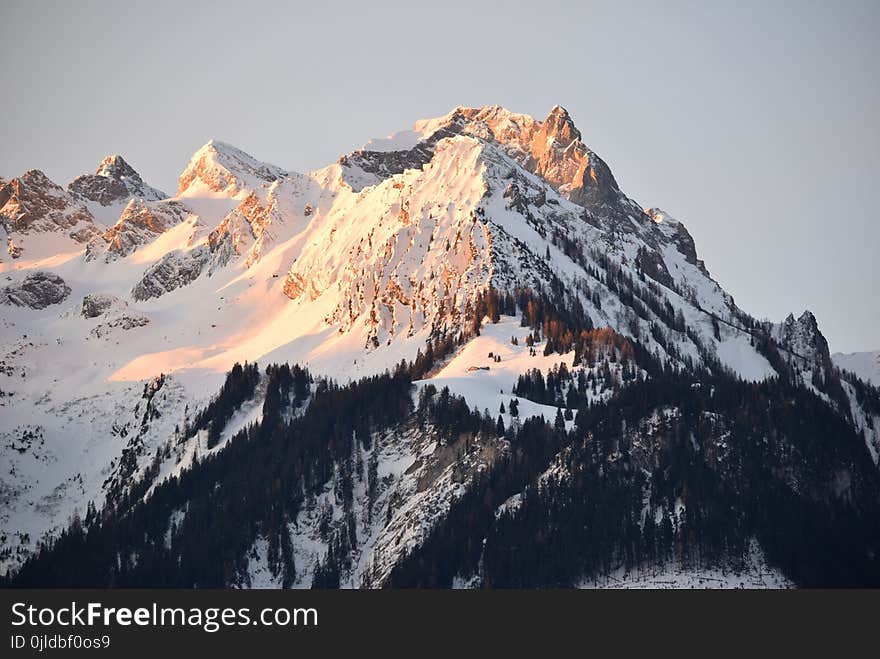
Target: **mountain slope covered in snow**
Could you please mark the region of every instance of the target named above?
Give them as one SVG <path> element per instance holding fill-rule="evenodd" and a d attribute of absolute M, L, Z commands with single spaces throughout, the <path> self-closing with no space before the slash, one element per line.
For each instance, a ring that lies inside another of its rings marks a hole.
<path fill-rule="evenodd" d="M 415 408 L 358 429 L 360 444 L 326 462 L 317 446 L 308 455 L 324 467 L 313 475 L 295 470 L 276 476 L 296 494 L 229 556 L 236 569 L 210 582 L 240 585 L 378 585 L 411 578 L 405 556 L 418 552 L 470 493 L 511 454 L 514 439 L 532 419 L 545 419 L 562 434 L 580 432 L 576 414 L 669 371 L 742 382 L 772 400 L 777 379 L 809 394 L 850 427 L 873 470 L 880 450 L 880 396 L 872 386 L 840 373 L 810 312 L 773 324 L 752 319 L 712 278 L 684 224 L 662 210 L 642 207 L 621 191 L 608 165 L 586 145 L 569 114 L 557 105 L 543 121 L 494 106 L 456 109 L 443 117 L 419 121 L 410 131 L 370 143 L 323 169 L 300 174 L 266 163 L 224 142 L 210 141 L 193 155 L 172 198 L 151 187 L 120 156 L 107 157 L 95 175 L 80 176 L 64 190 L 36 171 L 0 184 L 0 217 L 8 248 L 0 263 L 0 392 L 4 511 L 0 515 L 4 566 L 14 572 L 44 538 L 53 537 L 94 506 L 125 516 L 177 478 L 197 479 L 230 448 L 245 452 L 254 425 L 305 424 L 314 401 L 339 395 L 334 388 L 392 371 L 413 381 Z M 451 432 L 430 397 L 443 395 L 480 410 L 458 433 Z M 849 478 L 832 497 L 870 497 L 872 484 L 852 490 L 865 465 L 847 454 L 834 478 Z M 311 374 L 295 395 L 267 365 L 299 364 Z M 185 509 L 162 509 L 171 539 L 186 517 Z M 261 374 L 240 381 L 233 366 L 258 361 Z M 651 509 L 672 514 L 675 530 L 683 508 L 656 504 Z M 723 434 L 724 423 L 713 420 L 711 433 Z M 556 439 L 550 445 L 563 452 L 568 440 Z"/>
<path fill-rule="evenodd" d="M 880 350 L 875 351 L 850 353 L 833 353 L 831 357 L 835 365 L 841 369 L 851 372 L 859 378 L 876 386 L 880 386 Z"/>

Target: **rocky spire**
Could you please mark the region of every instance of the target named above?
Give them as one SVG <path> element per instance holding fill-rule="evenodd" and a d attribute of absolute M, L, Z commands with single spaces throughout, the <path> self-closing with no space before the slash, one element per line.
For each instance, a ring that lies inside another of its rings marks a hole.
<path fill-rule="evenodd" d="M 119 179 L 129 178 L 141 183 L 143 182 L 140 176 L 120 155 L 114 154 L 104 158 L 96 171 L 96 175 Z"/>
<path fill-rule="evenodd" d="M 542 128 L 539 134 L 548 137 L 552 137 L 554 141 L 559 147 L 564 148 L 568 147 L 572 142 L 576 140 L 580 141 L 582 137 L 580 131 L 576 127 L 567 110 L 559 105 L 555 105 L 550 111 L 547 117 L 542 123 Z"/>

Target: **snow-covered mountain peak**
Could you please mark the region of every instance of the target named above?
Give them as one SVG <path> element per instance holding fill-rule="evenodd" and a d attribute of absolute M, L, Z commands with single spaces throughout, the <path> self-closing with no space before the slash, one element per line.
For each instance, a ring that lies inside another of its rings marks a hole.
<path fill-rule="evenodd" d="M 413 130 L 426 138 L 443 128 L 455 125 L 470 128 L 481 123 L 489 127 L 492 131 L 493 139 L 506 143 L 522 139 L 523 135 L 532 132 L 539 123 L 535 118 L 529 115 L 513 112 L 499 105 L 489 105 L 478 107 L 459 106 L 441 117 L 417 120 L 414 125 Z"/>
<path fill-rule="evenodd" d="M 0 184 L 0 225 L 5 231 L 8 255 L 17 260 L 25 253 L 31 258 L 55 255 L 87 242 L 99 233 L 99 227 L 89 210 L 75 197 L 53 182 L 42 171 L 34 169 L 27 172 L 22 176 Z M 59 235 L 57 240 L 44 240 L 38 234 L 53 233 Z"/>
<path fill-rule="evenodd" d="M 78 177 L 68 185 L 68 190 L 91 207 L 104 221 L 110 221 L 126 202 L 133 198 L 155 201 L 167 198 L 165 193 L 145 183 L 137 171 L 119 155 L 113 154 L 104 158 L 94 174 L 85 174 Z M 112 207 L 112 212 L 104 213 L 97 207 Z"/>
<path fill-rule="evenodd" d="M 263 188 L 287 175 L 286 171 L 279 167 L 258 160 L 249 154 L 227 143 L 212 139 L 195 152 L 186 168 L 179 178 L 177 196 L 185 196 L 198 195 L 206 191 L 224 196 L 235 197 L 246 196 L 246 192 Z"/>
<path fill-rule="evenodd" d="M 139 174 L 125 161 L 123 157 L 117 154 L 111 154 L 103 159 L 96 171 L 96 175 L 122 179 L 128 177 L 135 178 L 140 178 Z"/>
<path fill-rule="evenodd" d="M 42 170 L 36 169 L 32 169 L 27 171 L 19 177 L 13 179 L 9 182 L 17 187 L 26 186 L 37 188 L 44 188 L 49 189 L 58 187 Z"/>
<path fill-rule="evenodd" d="M 608 165 L 582 142 L 582 136 L 568 112 L 561 105 L 554 106 L 543 121 L 526 114 L 516 113 L 497 105 L 479 107 L 458 107 L 442 117 L 417 121 L 411 131 L 400 133 L 384 140 L 373 140 L 363 149 L 344 158 L 339 163 L 348 168 L 343 177 L 356 191 L 408 168 L 420 167 L 429 160 L 435 144 L 442 138 L 458 134 L 467 134 L 502 148 L 521 166 L 544 179 L 571 200 L 582 206 L 612 208 L 623 218 L 632 213 L 643 214 L 621 192 Z"/>
<path fill-rule="evenodd" d="M 470 322 L 469 311 L 489 287 L 512 294 L 518 288 L 554 292 L 554 298 L 582 307 L 596 326 L 610 326 L 623 333 L 642 338 L 654 349 L 651 326 L 668 325 L 672 342 L 682 340 L 685 351 L 694 355 L 707 348 L 681 332 L 685 321 L 650 297 L 656 294 L 688 309 L 694 326 L 704 326 L 704 340 L 719 344 L 722 362 L 739 369 L 741 353 L 755 353 L 742 343 L 748 335 L 712 336 L 712 322 L 705 310 L 728 318 L 737 312 L 733 302 L 707 274 L 684 227 L 675 222 L 659 229 L 636 204 L 621 195 L 613 208 L 597 203 L 584 206 L 567 199 L 565 193 L 527 165 L 535 162 L 520 148 L 511 148 L 516 130 L 534 142 L 541 131 L 566 135 L 570 145 L 579 144 L 560 109 L 551 113 L 555 120 L 539 122 L 493 107 L 458 111 L 458 118 L 409 151 L 357 152 L 341 159 L 334 169 L 351 188 L 340 187 L 329 205 L 322 206 L 285 278 L 284 293 L 299 306 L 315 304 L 329 309 L 325 322 L 362 338 L 368 348 L 396 344 L 403 337 L 455 331 Z M 590 262 L 611 273 L 622 267 L 630 277 L 647 277 L 663 287 L 639 292 L 660 312 L 637 318 L 617 300 L 607 274 L 600 274 Z M 752 354 L 746 376 L 760 380 L 770 366 Z M 500 143 L 493 135 L 506 134 L 507 144 Z M 484 118 L 467 124 L 467 114 Z"/>

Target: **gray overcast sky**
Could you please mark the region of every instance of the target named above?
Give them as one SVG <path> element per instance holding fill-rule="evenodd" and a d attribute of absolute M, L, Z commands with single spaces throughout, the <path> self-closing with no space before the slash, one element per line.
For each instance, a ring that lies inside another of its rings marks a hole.
<path fill-rule="evenodd" d="M 95 167 L 104 155 L 120 152 L 151 183 L 172 193 L 191 153 L 212 136 L 228 141 L 262 159 L 300 172 L 323 166 L 371 138 L 408 128 L 416 118 L 441 115 L 458 105 L 498 104 L 543 118 L 556 102 L 569 109 L 589 145 L 608 162 L 624 190 L 644 206 L 660 206 L 687 224 L 711 272 L 747 312 L 776 320 L 807 308 L 813 310 L 834 351 L 880 349 L 880 222 L 875 195 L 880 177 L 880 13 L 879 0 L 831 2 L 494 2 L 264 2 L 45 2 L 0 0 L 0 174 L 8 178 L 37 167 L 61 184 Z"/>

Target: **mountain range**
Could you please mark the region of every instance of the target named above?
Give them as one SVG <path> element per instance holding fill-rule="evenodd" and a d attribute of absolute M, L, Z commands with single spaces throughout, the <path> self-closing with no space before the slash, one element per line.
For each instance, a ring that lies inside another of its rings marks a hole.
<path fill-rule="evenodd" d="M 490 106 L 459 108 L 343 156 L 323 169 L 301 174 L 259 160 L 229 144 L 212 139 L 191 157 L 172 196 L 151 186 L 118 154 L 62 188 L 36 169 L 0 183 L 0 221 L 7 246 L 0 262 L 0 557 L 6 581 L 18 585 L 135 585 L 273 587 L 704 585 L 712 586 L 877 585 L 880 581 L 880 369 L 876 353 L 832 354 L 813 314 L 803 310 L 777 322 L 755 319 L 713 279 L 684 223 L 659 208 L 642 206 L 622 191 L 607 163 L 589 148 L 566 109 L 556 105 L 543 120 Z"/>

